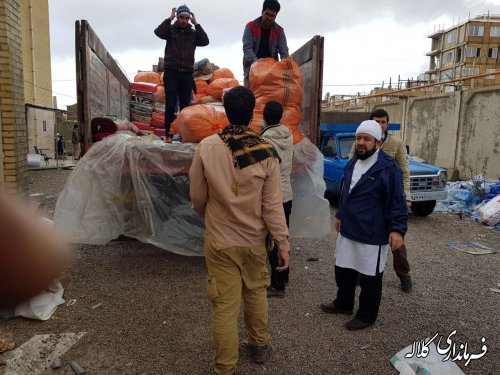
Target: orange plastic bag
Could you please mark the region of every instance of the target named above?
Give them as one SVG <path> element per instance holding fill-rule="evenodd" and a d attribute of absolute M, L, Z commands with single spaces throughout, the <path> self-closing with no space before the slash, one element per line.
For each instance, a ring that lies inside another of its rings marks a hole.
<path fill-rule="evenodd" d="M 176 120 L 176 126 L 178 133 L 184 142 L 191 142 L 198 143 L 205 138 L 222 130 L 229 124 L 229 122 L 223 110 L 219 110 L 209 105 L 201 104 L 184 108 L 179 114 Z"/>
<path fill-rule="evenodd" d="M 197 91 L 197 95 L 199 99 L 201 99 L 208 94 L 207 93 L 208 82 L 204 80 L 195 80 L 195 83 Z"/>
<path fill-rule="evenodd" d="M 285 107 L 291 105 L 297 105 L 301 106 L 302 102 L 302 76 L 298 66 L 290 57 L 277 62 L 272 57 L 257 61 L 250 68 L 250 87 L 257 99 L 262 99 L 266 101 L 275 100 L 279 102 Z"/>
<path fill-rule="evenodd" d="M 233 72 L 229 69 L 225 68 L 219 68 L 212 73 L 212 77 L 210 78 L 209 83 L 210 83 L 220 78 L 228 78 L 235 79 Z"/>
<path fill-rule="evenodd" d="M 165 88 L 162 86 L 158 86 L 157 88 L 157 92 L 156 92 L 158 97 L 157 102 L 164 103 L 165 103 Z"/>
<path fill-rule="evenodd" d="M 209 95 L 219 100 L 222 98 L 222 94 L 224 89 L 239 86 L 239 84 L 237 80 L 230 78 L 220 78 L 215 80 L 209 84 L 206 91 L 208 96 Z"/>
<path fill-rule="evenodd" d="M 159 85 L 163 85 L 163 82 L 159 73 L 153 72 L 149 72 L 143 71 L 145 72 L 139 72 L 134 78 L 134 82 L 146 82 L 155 84 Z"/>

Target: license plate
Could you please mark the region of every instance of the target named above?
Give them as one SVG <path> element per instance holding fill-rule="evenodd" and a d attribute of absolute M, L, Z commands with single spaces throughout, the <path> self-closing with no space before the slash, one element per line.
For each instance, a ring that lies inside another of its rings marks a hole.
<path fill-rule="evenodd" d="M 421 201 L 425 200 L 425 199 L 424 195 L 415 194 L 411 194 L 411 200 L 414 201 Z"/>

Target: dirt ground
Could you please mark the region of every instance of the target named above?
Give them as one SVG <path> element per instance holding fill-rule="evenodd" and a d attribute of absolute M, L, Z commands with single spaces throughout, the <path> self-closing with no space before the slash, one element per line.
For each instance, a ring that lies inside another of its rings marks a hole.
<path fill-rule="evenodd" d="M 467 254 L 448 247 L 448 242 L 473 241 L 500 250 L 500 233 L 483 225 L 449 214 L 435 213 L 425 218 L 410 215 L 409 232 L 406 237 L 414 289 L 408 294 L 401 291 L 389 257 L 383 283 L 383 296 L 378 320 L 374 326 L 359 332 L 346 331 L 343 324 L 351 318 L 322 313 L 318 305 L 333 300 L 336 290 L 333 273 L 335 232 L 320 240 L 292 239 L 292 261 L 289 285 L 284 299 L 271 299 L 269 305 L 273 352 L 272 358 L 264 365 L 253 364 L 243 343 L 240 349 L 240 375 L 278 374 L 294 375 L 317 374 L 397 374 L 389 362 L 392 356 L 415 341 L 439 334 L 445 340 L 452 331 L 457 330 L 452 343 L 468 343 L 469 353 L 481 353 L 482 337 L 486 338 L 487 354 L 464 367 L 465 361 L 455 361 L 465 374 L 500 374 L 500 294 L 490 291 L 500 283 L 500 253 L 480 256 Z M 38 334 L 74 332 L 87 332 L 63 357 L 63 368 L 55 371 L 48 369 L 42 374 L 73 374 L 68 362 L 76 361 L 91 374 L 211 374 L 213 347 L 210 329 L 210 308 L 206 295 L 206 270 L 203 258 L 178 256 L 139 241 L 112 241 L 104 246 L 79 245 L 75 247 L 77 258 L 63 281 L 65 301 L 76 300 L 73 306 L 61 305 L 50 320 L 43 322 L 17 318 L 0 324 L 0 334 L 14 339 L 18 345 Z M 47 214 L 52 215 L 57 197 L 70 172 L 65 170 L 30 172 L 31 194 L 42 193 L 32 198 L 44 204 Z M 246 337 L 241 326 L 240 340 L 244 343 Z M 308 261 L 313 256 L 320 261 Z"/>

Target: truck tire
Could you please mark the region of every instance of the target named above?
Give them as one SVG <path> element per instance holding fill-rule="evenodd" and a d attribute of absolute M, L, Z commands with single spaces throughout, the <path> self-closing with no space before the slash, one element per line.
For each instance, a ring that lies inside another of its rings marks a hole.
<path fill-rule="evenodd" d="M 430 215 L 433 211 L 436 205 L 436 201 L 434 200 L 432 201 L 431 201 L 412 202 L 411 210 L 415 215 L 420 216 L 426 216 Z"/>

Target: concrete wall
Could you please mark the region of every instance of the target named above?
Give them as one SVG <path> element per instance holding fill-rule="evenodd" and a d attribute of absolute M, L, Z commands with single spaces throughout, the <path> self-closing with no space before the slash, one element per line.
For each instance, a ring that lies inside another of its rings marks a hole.
<path fill-rule="evenodd" d="M 489 88 L 481 88 L 425 97 L 406 98 L 382 102 L 371 102 L 344 107 L 338 110 L 349 112 L 370 112 L 375 109 L 384 108 L 389 112 L 390 122 L 399 122 L 402 126 L 402 131 L 400 135 L 405 143 L 409 145 L 411 153 L 433 164 L 447 168 L 449 177 L 455 179 L 468 179 L 473 176 L 482 173 L 484 169 L 488 178 L 495 181 L 500 177 L 500 85 Z"/>
<path fill-rule="evenodd" d="M 479 174 L 485 168 L 487 176 L 495 179 L 500 177 L 500 88 L 490 89 L 475 90 L 471 92 L 465 92 L 462 97 L 462 102 L 460 127 L 458 135 L 456 165 L 461 177 L 462 175 Z"/>
<path fill-rule="evenodd" d="M 29 153 L 34 153 L 34 146 L 49 149 L 44 152 L 51 156 L 55 155 L 55 141 L 56 129 L 55 131 L 56 123 L 55 112 L 51 111 L 27 107 L 26 110 L 26 115 L 28 126 L 28 147 Z"/>

